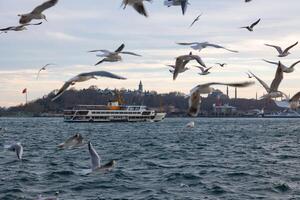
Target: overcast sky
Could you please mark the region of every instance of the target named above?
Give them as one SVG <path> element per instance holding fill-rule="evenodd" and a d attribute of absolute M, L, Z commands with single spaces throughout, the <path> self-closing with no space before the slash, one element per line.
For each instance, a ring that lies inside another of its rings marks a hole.
<path fill-rule="evenodd" d="M 60 87 L 66 80 L 79 73 L 100 70 L 106 70 L 128 78 L 126 81 L 106 79 L 100 79 L 76 84 L 77 89 L 86 88 L 92 85 L 96 85 L 100 88 L 121 88 L 136 89 L 141 79 L 146 90 L 155 90 L 159 92 L 178 91 L 186 93 L 197 84 L 213 81 L 239 81 L 248 80 L 246 73 L 249 69 L 268 83 L 272 81 L 277 66 L 262 62 L 263 58 L 278 62 L 277 52 L 272 48 L 264 46 L 265 42 L 285 47 L 299 40 L 300 30 L 299 0 L 254 0 L 248 4 L 241 0 L 191 0 L 185 16 L 182 15 L 180 7 L 165 7 L 162 0 L 155 0 L 151 3 L 145 2 L 149 17 L 145 18 L 129 7 L 124 10 L 120 7 L 122 0 L 60 0 L 56 6 L 46 11 L 48 22 L 44 22 L 41 26 L 31 26 L 28 31 L 0 34 L 0 51 L 1 55 L 0 64 L 0 106 L 10 106 L 19 104 L 24 102 L 23 88 L 28 88 L 28 94 L 29 100 L 37 99 Z M 174 82 L 165 64 L 174 64 L 176 56 L 189 53 L 191 49 L 187 46 L 179 46 L 174 42 L 196 42 L 203 42 L 207 41 L 225 46 L 229 48 L 239 50 L 238 54 L 216 49 L 206 49 L 198 53 L 208 65 L 212 66 L 217 62 L 225 62 L 229 65 L 225 68 L 216 67 L 212 70 L 212 74 L 207 76 L 199 76 L 196 68 L 179 75 L 178 79 Z M 44 0 L 0 0 L 0 27 L 5 27 L 18 24 L 17 14 L 27 13 Z M 114 50 L 122 43 L 126 44 L 125 50 L 134 52 L 144 56 L 138 57 L 123 55 L 123 62 L 111 63 L 104 63 L 97 66 L 93 66 L 99 59 L 93 54 L 86 52 L 92 49 L 103 49 Z M 293 74 L 286 74 L 279 89 L 291 95 L 300 90 L 300 65 Z M 257 91 L 260 96 L 264 91 L 257 82 L 256 86 L 238 91 L 240 97 L 254 98 Z M 292 54 L 280 60 L 285 64 L 289 65 L 300 58 L 300 45 L 291 50 Z M 249 32 L 238 27 L 250 24 L 261 17 L 261 22 L 256 28 L 254 32 Z M 48 70 L 41 73 L 40 80 L 35 80 L 38 69 L 47 63 L 56 63 L 58 66 L 49 66 Z M 200 12 L 204 14 L 192 28 L 187 27 Z M 233 97 L 233 88 L 230 93 Z M 224 92 L 226 88 L 220 87 Z"/>

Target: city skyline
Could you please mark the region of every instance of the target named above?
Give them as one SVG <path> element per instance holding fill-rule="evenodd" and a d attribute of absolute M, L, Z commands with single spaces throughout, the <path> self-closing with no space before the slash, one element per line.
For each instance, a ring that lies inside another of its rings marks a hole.
<path fill-rule="evenodd" d="M 29 30 L 21 32 L 12 32 L 0 35 L 1 44 L 0 49 L 2 57 L 0 67 L 0 89 L 1 93 L 0 106 L 11 106 L 24 103 L 23 89 L 27 87 L 29 101 L 42 97 L 55 89 L 59 89 L 66 80 L 82 72 L 100 70 L 105 70 L 127 77 L 125 81 L 102 78 L 74 85 L 76 89 L 87 88 L 91 85 L 97 85 L 100 89 L 111 88 L 122 88 L 135 89 L 137 84 L 141 79 L 146 90 L 154 90 L 162 93 L 176 91 L 187 93 L 197 84 L 214 81 L 228 82 L 249 80 L 246 73 L 249 69 L 269 84 L 274 77 L 276 66 L 265 63 L 262 59 L 278 61 L 277 53 L 274 49 L 264 46 L 264 42 L 285 47 L 299 40 L 300 24 L 298 13 L 299 2 L 295 0 L 288 0 L 289 4 L 284 4 L 279 0 L 272 1 L 272 8 L 266 0 L 259 0 L 247 3 L 241 0 L 221 0 L 217 2 L 192 1 L 184 17 L 179 7 L 165 7 L 162 0 L 151 3 L 145 3 L 149 15 L 149 19 L 139 15 L 130 6 L 124 10 L 120 8 L 121 1 L 102 1 L 90 0 L 89 3 L 67 0 L 61 1 L 54 7 L 46 11 L 48 21 L 39 26 L 28 27 Z M 217 62 L 225 62 L 229 64 L 225 68 L 215 67 L 209 76 L 199 76 L 196 68 L 179 75 L 176 81 L 172 81 L 172 76 L 165 65 L 175 63 L 175 57 L 181 55 L 189 53 L 192 49 L 186 46 L 179 46 L 174 42 L 197 42 L 207 41 L 225 46 L 229 48 L 239 50 L 238 54 L 228 52 L 218 49 L 206 49 L 199 52 L 193 50 L 194 54 L 200 55 L 208 66 L 213 66 Z M 17 0 L 5 1 L 0 2 L 0 21 L 1 27 L 5 27 L 18 24 L 17 14 L 26 13 L 43 0 L 30 0 L 21 3 Z M 115 50 L 121 43 L 125 43 L 125 50 L 132 51 L 142 55 L 142 57 L 123 56 L 123 61 L 116 63 L 104 63 L 98 66 L 93 66 L 99 59 L 94 54 L 86 53 L 90 49 L 104 49 Z M 297 83 L 300 72 L 297 68 L 292 74 L 285 74 L 280 90 L 292 95 L 298 91 Z M 239 96 L 246 98 L 255 98 L 256 92 L 260 95 L 264 93 L 264 89 L 257 83 L 252 87 L 238 90 Z M 288 57 L 280 59 L 284 64 L 290 65 L 300 57 L 300 46 L 296 46 Z M 253 33 L 238 28 L 251 23 L 259 18 L 263 19 Z M 47 71 L 41 73 L 39 80 L 35 80 L 38 70 L 47 63 L 56 63 L 57 65 L 49 67 Z M 199 20 L 192 28 L 188 27 L 195 17 L 203 12 Z M 234 95 L 234 89 L 230 89 L 230 96 Z M 217 87 L 225 92 L 227 87 Z"/>

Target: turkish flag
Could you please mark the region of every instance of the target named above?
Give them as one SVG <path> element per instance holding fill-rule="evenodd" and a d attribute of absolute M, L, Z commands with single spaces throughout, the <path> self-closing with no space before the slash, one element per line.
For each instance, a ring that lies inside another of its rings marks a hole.
<path fill-rule="evenodd" d="M 27 88 L 25 88 L 24 90 L 23 88 L 22 94 L 27 93 Z"/>

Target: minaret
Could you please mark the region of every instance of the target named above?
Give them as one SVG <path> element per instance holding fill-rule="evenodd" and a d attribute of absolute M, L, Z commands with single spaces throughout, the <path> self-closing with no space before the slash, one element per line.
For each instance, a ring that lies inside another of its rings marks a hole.
<path fill-rule="evenodd" d="M 256 91 L 256 102 L 258 99 L 258 93 Z"/>
<path fill-rule="evenodd" d="M 141 80 L 139 84 L 138 91 L 141 93 L 143 93 L 143 85 Z"/>
<path fill-rule="evenodd" d="M 237 87 L 235 87 L 235 99 L 239 98 L 238 97 L 237 91 Z"/>
<path fill-rule="evenodd" d="M 229 97 L 229 87 L 227 85 L 226 92 L 228 99 Z"/>

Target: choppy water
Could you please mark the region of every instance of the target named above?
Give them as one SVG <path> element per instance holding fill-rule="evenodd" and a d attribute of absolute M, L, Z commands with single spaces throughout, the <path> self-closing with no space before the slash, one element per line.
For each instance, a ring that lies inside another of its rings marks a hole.
<path fill-rule="evenodd" d="M 24 146 L 24 154 L 23 161 L 17 161 L 14 153 L 0 149 L 0 200 L 35 199 L 39 193 L 51 197 L 56 191 L 60 192 L 59 199 L 70 200 L 125 199 L 207 199 L 211 200 L 222 199 L 234 200 L 247 199 L 300 199 L 300 119 L 196 119 L 196 128 L 189 130 L 182 129 L 190 119 L 167 119 L 160 123 L 115 123 L 93 124 L 73 124 L 63 123 L 62 119 L 22 118 L 14 118 L 10 119 L 0 118 L 0 126 L 8 129 L 6 133 L 0 136 L 0 145 L 2 146 L 16 140 L 22 142 Z M 90 159 L 87 147 L 69 150 L 58 150 L 55 146 L 76 133 L 82 134 L 87 140 L 91 140 L 101 157 L 104 163 L 112 159 L 118 160 L 113 172 L 85 175 L 90 165 Z"/>

